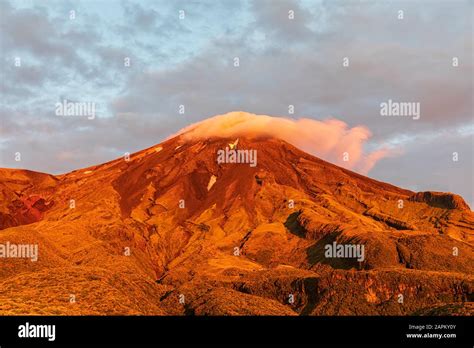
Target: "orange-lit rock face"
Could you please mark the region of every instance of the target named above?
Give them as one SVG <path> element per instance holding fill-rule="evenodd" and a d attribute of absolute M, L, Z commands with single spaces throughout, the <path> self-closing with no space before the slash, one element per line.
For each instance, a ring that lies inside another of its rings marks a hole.
<path fill-rule="evenodd" d="M 182 134 L 131 156 L 129 161 L 123 159 L 57 176 L 18 170 L 0 169 L 0 243 L 37 244 L 39 249 L 38 261 L 0 257 L 0 314 L 102 314 L 188 315 L 360 315 L 460 314 L 472 313 L 474 216 L 461 197 L 446 193 L 416 193 L 373 180 L 316 158 L 275 137 L 262 137 L 235 135 L 203 138 Z M 217 163 L 217 152 L 230 146 L 235 150 L 257 150 L 257 165 L 253 167 L 245 163 Z M 351 246 L 363 246 L 364 258 L 350 257 Z"/>

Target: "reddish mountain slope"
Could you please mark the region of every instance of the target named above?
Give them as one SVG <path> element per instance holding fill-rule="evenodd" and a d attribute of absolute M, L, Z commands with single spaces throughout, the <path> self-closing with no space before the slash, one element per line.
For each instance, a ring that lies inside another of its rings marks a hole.
<path fill-rule="evenodd" d="M 279 139 L 239 137 L 237 149 L 257 150 L 257 167 L 242 163 L 217 164 L 216 153 L 237 139 L 187 140 L 181 135 L 130 156 L 130 162 L 123 159 L 57 176 L 18 170 L 0 169 L 0 243 L 30 243 L 39 245 L 38 262 L 22 259 L 0 258 L 0 314 L 121 314 L 172 315 L 387 315 L 472 313 L 474 278 L 474 215 L 462 198 L 450 193 L 412 192 L 356 174 L 309 155 Z M 364 245 L 364 258 L 330 258 L 325 255 L 326 245 Z"/>

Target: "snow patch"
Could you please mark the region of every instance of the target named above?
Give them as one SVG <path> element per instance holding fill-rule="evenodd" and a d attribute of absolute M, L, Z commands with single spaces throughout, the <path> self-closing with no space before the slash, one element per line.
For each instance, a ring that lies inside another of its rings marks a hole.
<path fill-rule="evenodd" d="M 232 150 L 236 148 L 239 141 L 238 137 L 233 143 L 229 143 L 229 148 Z"/>
<path fill-rule="evenodd" d="M 215 183 L 217 179 L 217 177 L 213 175 L 212 175 L 210 179 L 208 184 L 207 189 L 209 191 Z"/>

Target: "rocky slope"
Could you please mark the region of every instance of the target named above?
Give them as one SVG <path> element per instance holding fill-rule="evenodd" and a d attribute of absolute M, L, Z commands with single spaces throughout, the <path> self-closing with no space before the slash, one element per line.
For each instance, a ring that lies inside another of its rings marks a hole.
<path fill-rule="evenodd" d="M 57 176 L 22 170 L 0 169 L 0 244 L 38 244 L 40 254 L 36 263 L 28 259 L 0 258 L 0 314 L 64 314 L 227 315 L 349 315 L 472 314 L 474 279 L 474 214 L 461 197 L 448 193 L 425 192 L 417 193 L 370 179 L 312 156 L 279 139 L 259 137 L 219 138 L 191 140 L 180 135 L 123 159 Z M 247 163 L 217 163 L 216 152 L 234 143 L 237 150 L 257 150 L 257 164 L 254 168 Z M 332 244 L 364 246 L 363 260 L 353 257 L 327 257 L 325 250 Z"/>

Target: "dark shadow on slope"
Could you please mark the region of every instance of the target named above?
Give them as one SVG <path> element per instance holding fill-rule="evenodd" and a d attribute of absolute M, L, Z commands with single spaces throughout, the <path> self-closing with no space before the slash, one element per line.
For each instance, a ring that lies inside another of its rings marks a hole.
<path fill-rule="evenodd" d="M 288 217 L 284 224 L 284 225 L 290 232 L 291 233 L 301 238 L 305 238 L 306 234 L 306 231 L 304 227 L 300 225 L 299 221 L 298 223 L 298 218 L 301 213 L 301 211 L 291 213 Z"/>
<path fill-rule="evenodd" d="M 342 269 L 346 270 L 353 269 L 360 269 L 360 262 L 358 262 L 356 258 L 346 258 L 332 257 L 330 258 L 325 256 L 326 246 L 331 245 L 336 241 L 338 245 L 343 243 L 337 242 L 338 237 L 341 235 L 341 231 L 336 233 L 328 234 L 319 240 L 311 246 L 306 250 L 308 262 L 312 265 L 319 263 L 328 265 L 335 269 Z M 342 244 L 351 244 L 349 240 Z"/>

